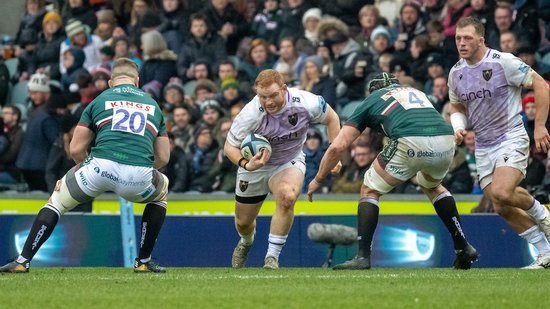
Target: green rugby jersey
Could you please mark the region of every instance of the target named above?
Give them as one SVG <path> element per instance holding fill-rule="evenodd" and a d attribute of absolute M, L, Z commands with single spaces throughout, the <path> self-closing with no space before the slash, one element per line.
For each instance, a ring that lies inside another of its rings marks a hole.
<path fill-rule="evenodd" d="M 451 135 L 455 134 L 452 128 L 443 118 L 441 114 L 434 109 L 432 104 L 423 92 L 410 87 L 406 87 L 398 85 L 394 85 L 380 89 L 374 92 L 359 105 L 347 121 L 345 125 L 350 125 L 355 127 L 362 132 L 367 127 L 383 133 L 387 136 L 392 139 L 409 136 L 430 136 Z"/>
<path fill-rule="evenodd" d="M 156 101 L 140 89 L 130 84 L 122 84 L 106 90 L 90 103 L 85 109 L 80 119 L 79 125 L 87 127 L 95 133 L 95 144 L 91 151 L 91 156 L 106 159 L 125 164 L 139 166 L 154 166 L 154 154 L 153 143 L 156 137 L 166 135 L 166 128 L 162 113 Z"/>

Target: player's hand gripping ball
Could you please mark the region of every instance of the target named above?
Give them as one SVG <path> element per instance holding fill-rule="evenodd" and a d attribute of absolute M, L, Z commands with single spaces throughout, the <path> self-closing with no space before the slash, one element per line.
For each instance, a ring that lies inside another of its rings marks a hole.
<path fill-rule="evenodd" d="M 272 150 L 271 146 L 268 140 L 264 137 L 258 134 L 250 133 L 243 141 L 240 147 L 241 151 L 241 155 L 247 160 L 249 160 L 263 149 L 267 149 L 270 153 Z"/>

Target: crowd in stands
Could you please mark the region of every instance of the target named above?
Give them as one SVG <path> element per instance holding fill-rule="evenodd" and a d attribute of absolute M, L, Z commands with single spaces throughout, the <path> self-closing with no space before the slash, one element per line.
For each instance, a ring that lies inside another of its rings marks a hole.
<path fill-rule="evenodd" d="M 3 127 L 0 133 L 0 187 L 52 191 L 58 178 L 74 165 L 68 155 L 68 146 L 82 110 L 107 86 L 112 61 L 121 57 L 132 58 L 139 66 L 140 87 L 158 101 L 165 115 L 171 146 L 171 162 L 162 170 L 170 178 L 170 192 L 234 192 L 237 167 L 223 155 L 223 146 L 232 120 L 254 95 L 253 84 L 258 73 L 265 69 L 274 69 L 282 73 L 288 85 L 322 95 L 339 114 L 343 123 L 358 103 L 367 96 L 366 83 L 370 76 L 383 71 L 395 74 L 401 83 L 425 91 L 436 109 L 448 119 L 448 101 L 447 74 L 458 58 L 454 40 L 456 22 L 462 17 L 473 15 L 486 25 L 486 44 L 491 48 L 515 54 L 545 78 L 550 81 L 550 2 L 539 0 L 353 0 L 346 1 L 300 0 L 26 0 L 16 35 L 3 34 L 3 61 L 0 65 L 0 99 Z M 383 139 L 380 134 L 367 129 L 353 145 L 343 163 L 343 172 L 326 180 L 321 192 L 357 193 L 363 180 L 363 175 L 382 148 Z M 480 193 L 475 167 L 474 132 L 470 131 L 461 147 L 457 148 L 454 160 L 444 184 L 452 193 Z M 315 174 L 328 143 L 323 127 L 310 127 L 304 147 L 308 165 L 304 187 Z M 550 182 L 550 165 L 545 154 L 538 153 L 533 147 L 524 186 L 531 187 Z M 533 93 L 525 92 L 523 101 L 525 125 L 532 139 L 535 107 Z M 415 181 L 411 179 L 393 192 L 421 193 Z"/>

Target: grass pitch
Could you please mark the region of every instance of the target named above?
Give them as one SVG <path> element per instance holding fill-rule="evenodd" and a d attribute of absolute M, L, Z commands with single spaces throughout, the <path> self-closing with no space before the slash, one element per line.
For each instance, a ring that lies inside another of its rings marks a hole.
<path fill-rule="evenodd" d="M 327 269 L 311 269 L 289 268 L 272 271 L 255 268 L 235 270 L 227 268 L 169 268 L 167 274 L 133 274 L 132 269 L 114 268 L 31 268 L 30 274 L 0 274 L 0 308 L 229 308 L 360 308 L 464 308 L 550 308 L 550 301 L 547 290 L 550 280 L 550 270 L 490 269 L 474 269 L 467 271 L 428 268 L 416 269 L 390 269 L 378 268 L 365 271 L 334 271 Z"/>

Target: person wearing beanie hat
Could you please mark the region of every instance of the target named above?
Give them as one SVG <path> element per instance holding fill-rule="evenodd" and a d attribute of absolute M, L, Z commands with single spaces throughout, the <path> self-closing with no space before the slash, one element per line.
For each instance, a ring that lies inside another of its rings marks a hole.
<path fill-rule="evenodd" d="M 387 28 L 381 25 L 378 25 L 372 32 L 370 38 L 371 42 L 374 42 L 379 35 L 383 35 L 389 42 L 391 37 L 389 30 L 388 32 Z"/>
<path fill-rule="evenodd" d="M 214 100 L 206 100 L 200 104 L 201 120 L 204 124 L 208 125 L 209 127 L 213 129 L 217 123 L 220 118 L 224 116 L 224 112 L 218 101 Z"/>
<path fill-rule="evenodd" d="M 91 72 L 92 77 L 92 81 L 96 89 L 100 92 L 101 92 L 109 88 L 108 83 L 108 82 L 110 78 L 110 73 L 107 69 L 103 68 L 99 68 Z"/>
<path fill-rule="evenodd" d="M 49 93 L 50 89 L 48 81 L 48 77 L 44 74 L 40 73 L 36 73 L 31 76 L 31 77 L 27 85 L 29 92 L 36 92 Z"/>
<path fill-rule="evenodd" d="M 85 61 L 83 66 L 86 70 L 90 71 L 101 66 L 101 57 L 100 48 L 104 45 L 102 39 L 95 35 L 90 34 L 90 28 L 79 20 L 75 19 L 70 19 L 65 28 L 67 39 L 60 45 L 60 70 L 61 74 L 65 74 L 66 69 L 63 65 L 63 54 L 69 49 L 75 47 L 81 48 L 85 54 Z"/>
<path fill-rule="evenodd" d="M 304 71 L 300 83 L 300 88 L 321 96 L 325 99 L 328 104 L 334 107 L 336 103 L 336 86 L 337 84 L 335 79 L 327 74 L 323 74 L 323 67 L 324 63 L 322 58 L 316 55 L 313 55 L 306 58 L 304 62 Z"/>
<path fill-rule="evenodd" d="M 140 21 L 141 30 L 142 34 L 147 32 L 150 31 L 155 30 L 163 23 L 159 14 L 152 10 L 148 10 L 141 18 Z"/>
<path fill-rule="evenodd" d="M 51 21 L 56 23 L 60 26 L 64 25 L 61 17 L 58 13 L 54 11 L 49 11 L 44 17 L 42 21 L 43 28 L 48 22 L 50 22 Z"/>
<path fill-rule="evenodd" d="M 197 124 L 193 132 L 194 142 L 190 145 L 188 155 L 188 162 L 190 162 L 190 170 L 189 174 L 191 175 L 188 189 L 189 191 L 208 192 L 212 192 L 212 187 L 215 182 L 216 174 L 212 172 L 212 169 L 215 164 L 220 149 L 218 144 L 214 137 L 212 130 L 212 127 L 206 124 Z"/>

